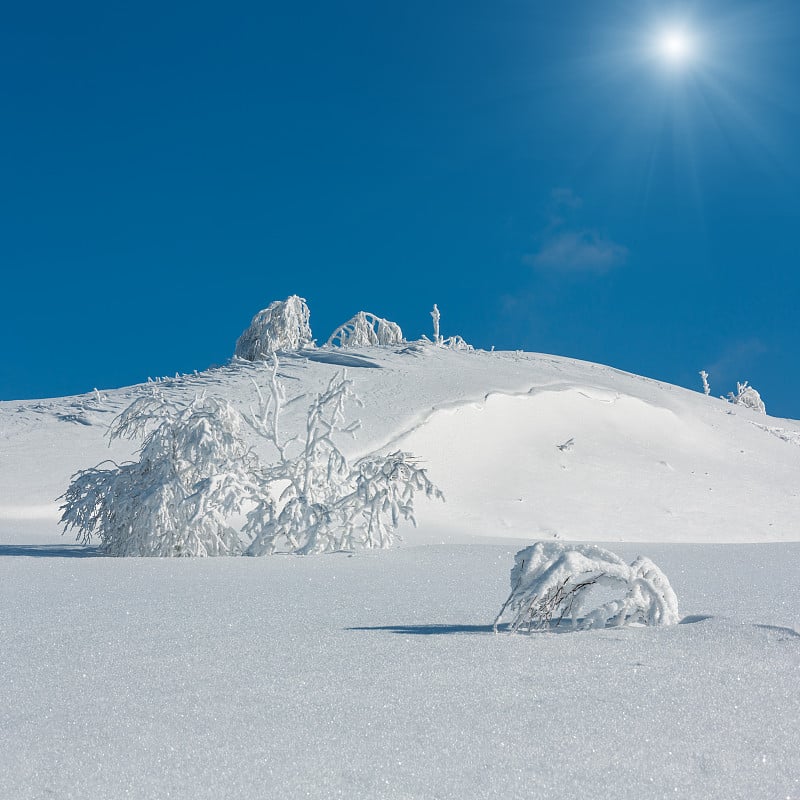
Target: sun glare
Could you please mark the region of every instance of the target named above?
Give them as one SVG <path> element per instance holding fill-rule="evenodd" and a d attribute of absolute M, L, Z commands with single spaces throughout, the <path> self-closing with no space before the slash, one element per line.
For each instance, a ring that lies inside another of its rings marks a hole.
<path fill-rule="evenodd" d="M 667 63 L 674 66 L 680 66 L 692 59 L 694 49 L 692 40 L 690 36 L 685 30 L 677 29 L 671 29 L 661 33 L 657 42 L 657 50 L 661 58 Z"/>

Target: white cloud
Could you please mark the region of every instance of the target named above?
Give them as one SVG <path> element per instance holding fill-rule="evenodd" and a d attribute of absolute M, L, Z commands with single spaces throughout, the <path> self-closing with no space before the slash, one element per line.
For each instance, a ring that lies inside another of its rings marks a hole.
<path fill-rule="evenodd" d="M 538 252 L 524 256 L 523 262 L 538 269 L 573 273 L 584 272 L 603 274 L 624 263 L 629 252 L 626 247 L 611 240 L 592 230 L 560 230 L 550 234 Z"/>

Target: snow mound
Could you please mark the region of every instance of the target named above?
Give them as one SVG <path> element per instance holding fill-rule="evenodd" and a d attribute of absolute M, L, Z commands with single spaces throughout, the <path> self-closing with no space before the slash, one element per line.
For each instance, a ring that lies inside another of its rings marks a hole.
<path fill-rule="evenodd" d="M 422 457 L 430 475 L 449 500 L 445 507 L 428 506 L 420 510 L 419 525 L 435 541 L 452 541 L 453 530 L 487 537 L 552 538 L 576 541 L 614 541 L 731 542 L 795 540 L 796 534 L 791 519 L 800 514 L 800 495 L 796 489 L 800 458 L 797 448 L 720 411 L 720 405 L 697 394 L 701 413 L 675 405 L 668 396 L 644 399 L 601 386 L 567 384 L 538 388 L 522 395 L 492 394 L 483 400 L 436 409 L 411 430 L 391 444 Z M 407 539 L 422 544 L 417 533 L 408 530 Z"/>

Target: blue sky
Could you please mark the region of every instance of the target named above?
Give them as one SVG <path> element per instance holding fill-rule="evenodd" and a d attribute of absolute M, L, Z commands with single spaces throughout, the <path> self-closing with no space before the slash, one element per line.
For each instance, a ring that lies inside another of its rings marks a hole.
<path fill-rule="evenodd" d="M 477 347 L 548 352 L 586 359 L 699 389 L 698 369 L 708 369 L 716 396 L 747 378 L 761 391 L 771 414 L 800 417 L 797 310 L 800 298 L 800 4 L 790 1 L 688 3 L 508 1 L 240 3 L 19 3 L 4 9 L 0 29 L 0 178 L 0 262 L 3 274 L 1 399 L 52 396 L 118 386 L 225 362 L 255 311 L 294 292 L 308 298 L 318 341 L 361 308 L 395 320 L 410 338 L 429 332 L 431 304 L 440 304 L 443 334 L 459 333 Z M 660 33 L 678 25 L 692 40 L 692 54 L 683 64 L 668 63 L 659 52 Z"/>

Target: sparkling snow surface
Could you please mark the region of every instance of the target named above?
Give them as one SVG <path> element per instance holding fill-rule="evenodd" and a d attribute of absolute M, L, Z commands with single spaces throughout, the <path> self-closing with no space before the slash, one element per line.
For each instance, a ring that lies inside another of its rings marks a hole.
<path fill-rule="evenodd" d="M 302 423 L 303 395 L 317 391 L 344 361 L 366 406 L 356 412 L 365 424 L 351 454 L 391 445 L 412 448 L 449 497 L 445 505 L 419 503 L 420 528 L 405 531 L 406 545 L 393 551 L 330 556 L 171 560 L 101 558 L 59 536 L 54 502 L 74 470 L 132 454 L 126 444 L 105 447 L 104 426 L 142 387 L 54 400 L 0 403 L 0 798 L 494 798 L 800 798 L 800 464 L 800 427 L 668 385 L 569 359 L 519 354 L 451 353 L 428 349 L 400 353 L 378 349 L 288 358 L 281 366 L 289 397 L 286 428 Z M 509 572 L 518 548 L 552 537 L 599 541 L 627 560 L 646 554 L 664 570 L 678 595 L 683 623 L 673 627 L 524 635 L 491 634 L 491 622 L 509 591 Z M 221 392 L 246 409 L 258 369 L 241 365 L 160 384 L 167 392 Z"/>

